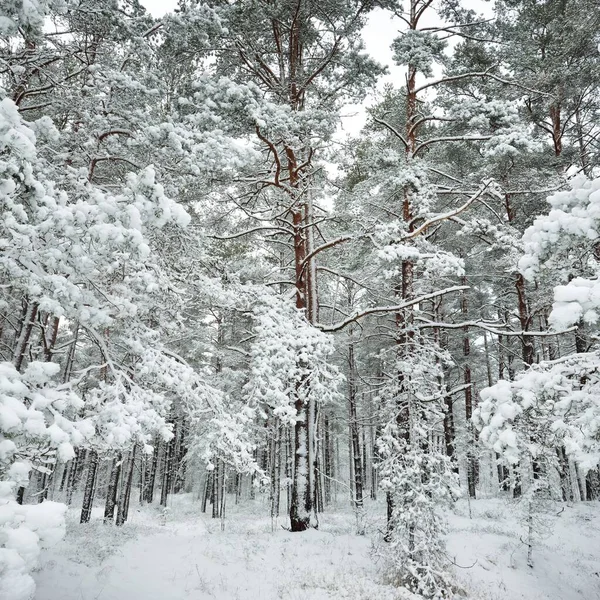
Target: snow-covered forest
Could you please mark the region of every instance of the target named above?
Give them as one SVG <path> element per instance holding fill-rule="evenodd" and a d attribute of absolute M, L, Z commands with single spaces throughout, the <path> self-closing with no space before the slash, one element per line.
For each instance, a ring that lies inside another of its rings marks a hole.
<path fill-rule="evenodd" d="M 180 0 L 176 10 L 154 17 L 140 0 L 0 0 L 0 600 L 351 599 L 594 600 L 600 592 L 600 6 L 595 0 Z M 373 18 L 394 24 L 393 63 L 379 64 L 362 40 Z"/>

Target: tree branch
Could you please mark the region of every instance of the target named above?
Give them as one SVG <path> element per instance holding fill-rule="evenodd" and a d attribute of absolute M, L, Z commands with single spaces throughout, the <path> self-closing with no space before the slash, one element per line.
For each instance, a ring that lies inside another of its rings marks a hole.
<path fill-rule="evenodd" d="M 384 126 L 391 132 L 399 139 L 400 139 L 406 149 L 408 149 L 409 146 L 406 140 L 398 130 L 384 120 L 377 117 L 373 116 L 374 121 Z"/>
<path fill-rule="evenodd" d="M 391 306 L 383 306 L 375 307 L 356 313 L 345 320 L 332 325 L 317 325 L 318 328 L 326 332 L 334 332 L 342 329 L 351 323 L 366 316 L 377 314 L 382 314 L 398 312 L 405 309 L 425 301 L 433 299 L 449 293 L 470 289 L 470 286 L 454 286 L 448 288 L 420 296 L 414 299 L 408 300 L 400 304 Z"/>

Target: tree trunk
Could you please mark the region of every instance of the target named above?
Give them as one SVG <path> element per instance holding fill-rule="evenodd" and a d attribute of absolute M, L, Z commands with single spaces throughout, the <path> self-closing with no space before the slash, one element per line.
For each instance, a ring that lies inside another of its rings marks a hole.
<path fill-rule="evenodd" d="M 145 482 L 144 499 L 148 504 L 153 502 L 154 491 L 159 459 L 160 445 L 160 441 L 156 440 L 154 445 L 152 457 L 151 461 L 149 461 L 149 468 Z"/>
<path fill-rule="evenodd" d="M 324 437 L 323 452 L 324 474 L 324 501 L 327 506 L 331 503 L 331 462 L 331 441 L 330 439 L 331 435 L 329 419 L 328 415 L 324 415 L 323 433 Z"/>
<path fill-rule="evenodd" d="M 118 487 L 122 463 L 122 457 L 120 452 L 112 461 L 105 505 L 104 518 L 104 522 L 114 522 L 115 507 L 117 503 Z"/>
<path fill-rule="evenodd" d="M 67 505 L 71 505 L 74 491 L 78 486 L 82 476 L 87 456 L 87 451 L 84 449 L 80 449 L 76 448 L 74 461 L 71 469 L 67 483 Z"/>
<path fill-rule="evenodd" d="M 16 341 L 13 359 L 14 364 L 17 371 L 21 371 L 24 359 L 26 355 L 32 330 L 38 311 L 38 303 L 27 300 L 26 303 L 27 304 L 22 321 L 19 334 Z"/>
<path fill-rule="evenodd" d="M 204 491 L 202 499 L 201 510 L 202 513 L 206 513 L 206 509 L 208 500 L 212 487 L 212 471 L 206 470 Z"/>
<path fill-rule="evenodd" d="M 474 454 L 475 435 L 473 429 L 471 420 L 473 413 L 473 397 L 472 378 L 470 364 L 470 339 L 467 326 L 463 330 L 463 382 L 465 386 L 464 392 L 465 402 L 465 415 L 467 435 L 467 485 L 470 498 L 476 498 L 477 460 Z M 467 296 L 464 290 L 461 295 L 461 313 L 464 320 L 468 320 L 468 313 Z M 463 277 L 462 284 L 467 285 L 466 277 Z"/>
<path fill-rule="evenodd" d="M 164 443 L 163 467 L 160 506 L 167 507 L 167 500 L 171 485 L 172 479 L 172 465 L 173 443 L 173 438 L 168 442 Z"/>
<path fill-rule="evenodd" d="M 352 448 L 354 494 L 353 503 L 356 511 L 362 511 L 363 505 L 363 471 L 361 461 L 361 453 L 357 412 L 356 367 L 354 348 L 354 343 L 351 341 L 348 347 L 348 390 L 350 426 L 349 429 Z M 352 330 L 350 330 L 350 337 L 352 334 Z"/>
<path fill-rule="evenodd" d="M 116 522 L 117 527 L 122 525 L 127 521 L 128 516 L 133 478 L 135 466 L 137 445 L 134 445 L 129 461 L 128 469 L 125 481 L 119 498 Z"/>
<path fill-rule="evenodd" d="M 98 466 L 98 454 L 94 449 L 87 452 L 88 466 L 88 470 L 87 474 L 82 507 L 80 519 L 80 523 L 86 523 L 90 521 L 92 511 L 96 485 Z"/>

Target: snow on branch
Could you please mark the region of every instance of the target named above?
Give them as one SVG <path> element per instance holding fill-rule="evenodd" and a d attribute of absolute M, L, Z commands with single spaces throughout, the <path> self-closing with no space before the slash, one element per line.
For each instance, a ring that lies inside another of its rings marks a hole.
<path fill-rule="evenodd" d="M 493 334 L 501 336 L 530 337 L 550 337 L 572 332 L 576 330 L 576 326 L 558 331 L 519 331 L 499 329 L 492 325 L 488 324 L 483 321 L 466 321 L 458 323 L 450 323 L 429 321 L 419 317 L 415 318 L 421 322 L 417 327 L 420 328 L 435 328 L 458 329 L 469 327 L 473 327 L 485 330 Z"/>
<path fill-rule="evenodd" d="M 384 126 L 391 132 L 402 142 L 406 149 L 409 147 L 407 141 L 399 131 L 386 121 L 377 117 L 373 116 L 374 121 Z"/>
<path fill-rule="evenodd" d="M 479 77 L 488 77 L 500 83 L 518 88 L 532 93 L 551 97 L 552 94 L 531 88 L 528 87 L 511 80 L 505 79 L 491 73 L 492 66 L 484 71 L 476 72 L 470 72 L 452 76 L 443 77 L 439 79 L 428 82 L 418 87 L 414 91 L 414 93 L 418 93 L 428 88 L 447 83 L 458 81 L 465 79 Z"/>
<path fill-rule="evenodd" d="M 335 246 L 352 239 L 352 236 L 343 236 L 325 243 L 315 249 L 306 256 L 302 264 L 303 269 L 309 261 L 313 258 L 319 253 L 327 249 Z"/>
<path fill-rule="evenodd" d="M 428 220 L 415 230 L 406 235 L 403 239 L 404 240 L 414 239 L 420 235 L 433 225 L 441 221 L 447 220 L 458 215 L 464 211 L 484 193 L 494 183 L 493 180 L 488 180 L 482 184 L 478 190 L 462 205 L 455 210 L 445 213 L 440 214 Z"/>
<path fill-rule="evenodd" d="M 208 237 L 219 240 L 230 240 L 249 235 L 258 231 L 275 231 L 282 232 L 291 235 L 293 233 L 282 227 L 272 226 L 260 226 L 234 234 L 224 236 L 212 235 Z"/>
<path fill-rule="evenodd" d="M 343 321 L 328 326 L 324 325 L 318 325 L 318 328 L 326 332 L 333 332 L 341 330 L 351 323 L 356 321 L 366 316 L 377 314 L 394 313 L 419 304 L 419 303 L 439 297 L 449 293 L 470 289 L 470 286 L 454 286 L 447 288 L 419 296 L 419 297 L 406 301 L 397 305 L 387 306 L 381 306 L 375 307 L 358 312 Z"/>

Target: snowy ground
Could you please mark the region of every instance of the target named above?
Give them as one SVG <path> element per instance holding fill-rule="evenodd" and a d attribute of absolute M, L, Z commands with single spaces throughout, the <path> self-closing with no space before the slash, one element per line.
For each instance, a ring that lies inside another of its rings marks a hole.
<path fill-rule="evenodd" d="M 372 545 L 369 538 L 352 535 L 352 515 L 341 513 L 323 515 L 320 530 L 293 535 L 278 526 L 272 533 L 270 520 L 249 513 L 259 511 L 259 506 L 230 511 L 224 531 L 220 531 L 220 523 L 200 514 L 199 507 L 186 496 L 178 498 L 165 520 L 155 508 L 134 512 L 130 523 L 121 528 L 103 526 L 99 514 L 89 525 L 76 525 L 76 513 L 72 514 L 67 539 L 43 555 L 42 569 L 36 574 L 38 589 L 36 600 L 334 600 L 397 600 L 405 596 L 382 582 L 371 554 Z M 500 500 L 481 500 L 472 503 L 470 519 L 466 502 L 461 502 L 450 519 L 449 556 L 455 563 L 458 578 L 472 600 L 594 600 L 600 597 L 600 505 L 596 503 L 567 507 L 555 520 L 555 532 L 542 542 L 534 557 L 534 569 L 526 566 L 526 549 L 519 539 L 521 532 L 516 518 L 517 510 Z M 383 510 L 381 506 L 371 506 L 368 524 L 373 532 L 381 525 L 375 515 Z"/>

